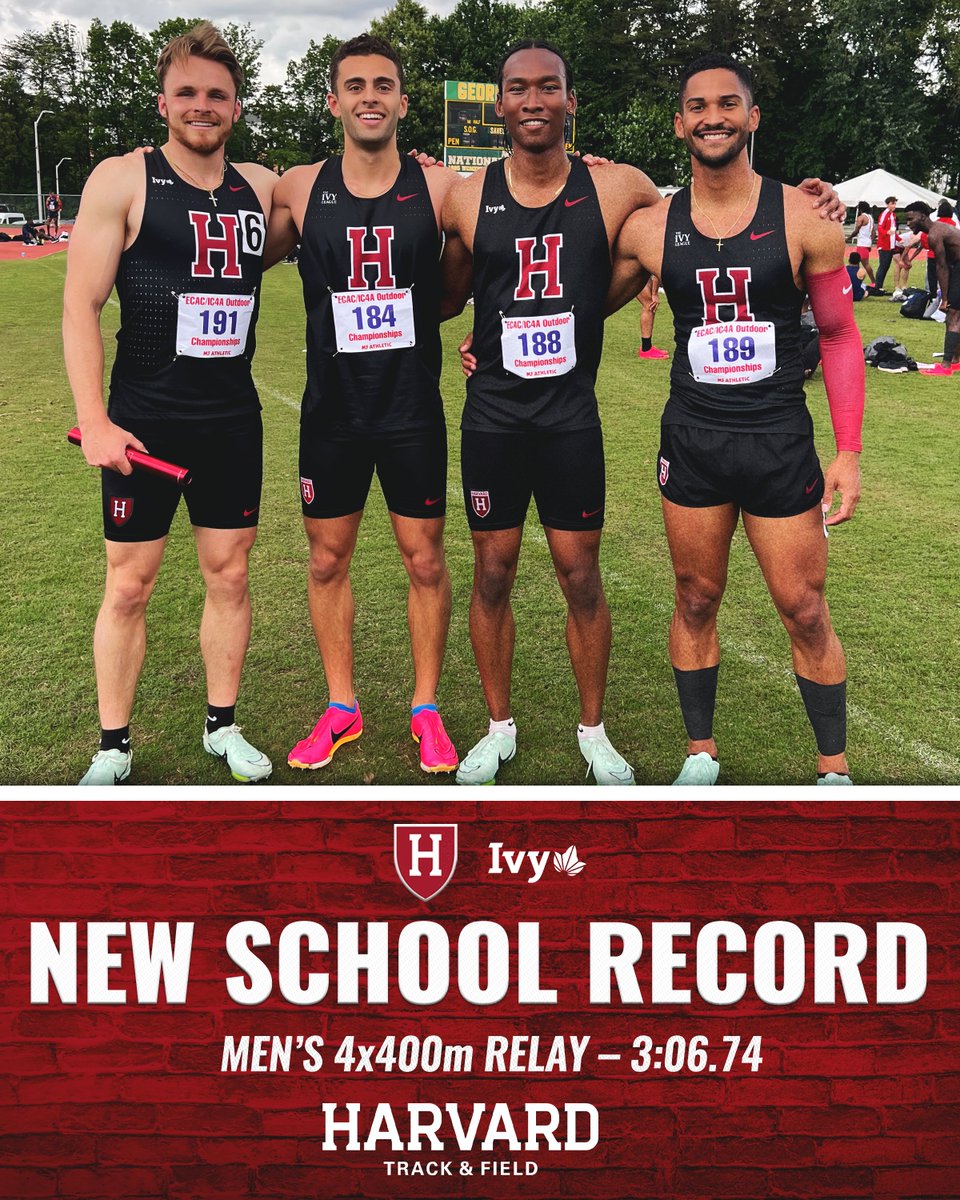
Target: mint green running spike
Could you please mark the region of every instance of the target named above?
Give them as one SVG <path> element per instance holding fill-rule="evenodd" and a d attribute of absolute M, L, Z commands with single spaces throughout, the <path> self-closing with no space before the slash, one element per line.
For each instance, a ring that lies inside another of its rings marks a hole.
<path fill-rule="evenodd" d="M 613 746 L 605 735 L 593 737 L 580 736 L 578 740 L 581 753 L 588 765 L 587 777 L 592 770 L 596 784 L 608 786 L 628 786 L 635 785 L 635 781 L 633 769 Z"/>
<path fill-rule="evenodd" d="M 852 781 L 847 773 L 827 772 L 824 776 L 817 778 L 817 786 L 853 786 Z"/>
<path fill-rule="evenodd" d="M 456 782 L 461 785 L 493 785 L 501 764 L 511 761 L 516 753 L 516 737 L 500 732 L 492 732 L 483 737 L 460 762 L 456 776 Z"/>
<path fill-rule="evenodd" d="M 259 781 L 268 777 L 272 771 L 272 765 L 269 759 L 249 743 L 242 735 L 238 725 L 234 724 L 217 729 L 211 733 L 204 729 L 203 738 L 203 746 L 208 753 L 224 760 L 230 769 L 232 777 L 239 782 L 246 783 Z"/>
<path fill-rule="evenodd" d="M 678 776 L 674 782 L 673 786 L 713 786 L 716 782 L 719 772 L 719 762 L 713 758 L 708 752 L 703 751 L 693 755 L 688 755 Z"/>
<path fill-rule="evenodd" d="M 132 761 L 132 751 L 123 751 L 116 749 L 99 750 L 93 757 L 89 768 L 79 782 L 78 786 L 113 786 L 127 779 L 130 774 Z"/>

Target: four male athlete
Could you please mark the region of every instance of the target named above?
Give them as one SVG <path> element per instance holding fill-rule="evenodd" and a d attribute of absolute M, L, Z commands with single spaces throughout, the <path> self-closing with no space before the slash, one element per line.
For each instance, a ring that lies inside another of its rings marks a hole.
<path fill-rule="evenodd" d="M 446 487 L 446 439 L 439 388 L 439 318 L 459 311 L 473 290 L 477 371 L 470 381 L 462 427 L 463 486 L 476 557 L 470 633 L 490 714 L 490 730 L 459 766 L 458 783 L 490 783 L 517 746 L 509 699 L 515 625 L 509 605 L 526 509 L 533 494 L 568 608 L 567 644 L 580 696 L 579 748 L 599 784 L 632 784 L 633 771 L 606 737 L 601 715 L 610 645 L 610 620 L 598 568 L 605 496 L 602 440 L 594 388 L 614 244 L 629 215 L 612 284 L 653 269 L 636 247 L 660 198 L 649 179 L 632 167 L 605 164 L 591 171 L 564 153 L 564 122 L 576 105 L 569 64 L 549 43 L 522 43 L 501 63 L 499 109 L 513 144 L 511 158 L 455 187 L 452 173 L 399 156 L 396 127 L 406 111 L 402 66 L 388 43 L 365 35 L 341 46 L 331 65 L 330 109 L 344 126 L 344 155 L 276 177 L 262 168 L 227 164 L 222 149 L 238 111 L 239 68 L 212 28 L 204 24 L 162 55 L 160 109 L 170 127 L 169 143 L 143 160 L 108 160 L 90 176 L 71 253 L 64 322 L 67 359 L 88 461 L 103 467 L 108 584 L 95 639 L 102 745 L 83 783 L 113 783 L 130 774 L 129 716 L 144 649 L 144 614 L 178 494 L 129 470 L 124 451 L 132 445 L 195 467 L 188 498 L 208 594 L 202 633 L 210 705 L 203 746 L 227 759 L 235 778 L 258 779 L 270 774 L 270 762 L 243 739 L 232 715 L 250 623 L 245 564 L 255 532 L 260 476 L 260 412 L 249 371 L 262 267 L 280 260 L 297 241 L 307 317 L 307 382 L 301 414 L 300 487 L 311 558 L 307 595 L 329 694 L 328 709 L 287 759 L 293 767 L 320 768 L 364 729 L 353 678 L 353 601 L 348 572 L 373 471 L 378 472 L 409 581 L 408 615 L 414 669 L 411 726 L 424 771 L 455 771 L 458 758 L 437 711 L 436 696 L 450 612 L 450 588 L 442 542 Z M 121 303 L 120 345 L 107 418 L 100 402 L 99 312 L 116 277 Z M 831 643 L 826 665 L 799 635 L 794 647 L 810 711 L 820 711 L 843 657 Z M 762 378 L 778 371 L 779 317 L 759 344 Z M 678 675 L 711 670 L 683 640 Z M 722 223 L 730 223 L 723 196 L 697 183 Z M 849 474 L 840 479 L 845 519 L 856 500 Z M 801 226 L 814 245 L 819 224 L 805 203 Z M 693 523 L 683 536 L 713 540 L 718 529 Z M 439 261 L 441 218 L 446 236 L 442 295 Z M 774 198 L 765 183 L 759 210 L 765 219 Z M 845 774 L 845 762 L 827 754 L 826 770 Z M 708 158 L 730 131 L 725 124 L 712 138 Z M 720 269 L 712 277 L 717 303 L 724 303 Z M 672 301 L 670 265 L 661 264 Z"/>

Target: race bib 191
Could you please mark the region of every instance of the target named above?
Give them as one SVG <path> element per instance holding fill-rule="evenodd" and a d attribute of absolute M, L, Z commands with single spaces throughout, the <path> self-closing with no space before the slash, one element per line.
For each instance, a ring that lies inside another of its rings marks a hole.
<path fill-rule="evenodd" d="M 775 330 L 772 322 L 735 321 L 702 326 L 692 330 L 687 343 L 691 373 L 698 382 L 725 385 L 739 385 L 770 377 L 777 369 Z"/>
<path fill-rule="evenodd" d="M 333 315 L 338 353 L 357 353 L 411 347 L 417 344 L 411 288 L 369 291 L 332 292 Z"/>
<path fill-rule="evenodd" d="M 544 316 L 537 316 L 518 318 L 502 317 L 501 345 L 503 366 L 508 371 L 525 379 L 561 376 L 572 370 L 576 364 L 575 327 L 574 313 L 568 312 Z"/>
<path fill-rule="evenodd" d="M 179 355 L 201 358 L 236 357 L 244 353 L 255 304 L 255 297 L 251 295 L 213 295 L 187 292 L 178 296 L 178 311 L 176 349 Z"/>

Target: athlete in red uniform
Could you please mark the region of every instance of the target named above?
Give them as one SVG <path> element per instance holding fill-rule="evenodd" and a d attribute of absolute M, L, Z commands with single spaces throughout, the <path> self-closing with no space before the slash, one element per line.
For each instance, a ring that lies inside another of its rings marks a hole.
<path fill-rule="evenodd" d="M 818 221 L 799 191 L 755 175 L 747 159 L 746 142 L 760 121 L 748 72 L 726 55 L 707 55 L 683 73 L 675 130 L 691 151 L 693 184 L 667 201 L 630 218 L 621 234 L 611 290 L 611 311 L 628 301 L 648 272 L 661 277 L 675 316 L 676 346 L 658 460 L 658 478 L 677 587 L 669 648 L 688 737 L 688 754 L 677 784 L 713 784 L 720 768 L 712 728 L 719 658 L 716 617 L 725 587 L 730 543 L 740 516 L 792 645 L 794 669 L 819 750 L 818 783 L 848 784 L 845 718 L 845 659 L 823 596 L 827 558 L 826 528 L 851 518 L 860 493 L 859 457 L 863 401 L 863 360 L 843 263 L 843 238 L 835 224 Z M 804 402 L 799 317 L 804 290 L 809 292 L 820 335 L 824 376 L 837 444 L 837 457 L 823 474 L 813 448 L 812 424 Z M 837 512 L 827 516 L 838 491 L 842 502 Z"/>
<path fill-rule="evenodd" d="M 300 241 L 299 265 L 307 314 L 307 383 L 301 411 L 300 482 L 304 521 L 310 547 L 308 590 L 311 618 L 326 677 L 329 705 L 313 729 L 288 755 L 291 767 L 326 767 L 339 747 L 357 739 L 364 728 L 354 683 L 353 633 L 354 605 L 349 570 L 373 472 L 378 474 L 409 583 L 408 616 L 414 673 L 410 731 L 420 746 L 420 767 L 430 773 L 456 770 L 457 754 L 440 718 L 436 698 L 450 614 L 450 583 L 442 544 L 446 495 L 446 435 L 439 386 L 440 216 L 443 199 L 456 176 L 442 167 L 424 168 L 398 153 L 397 127 L 407 108 L 402 66 L 391 45 L 365 34 L 341 46 L 332 60 L 329 107 L 344 128 L 344 156 L 288 170 L 277 187 L 270 227 L 272 263 Z"/>
<path fill-rule="evenodd" d="M 235 779 L 254 782 L 271 774 L 270 760 L 244 740 L 233 716 L 252 621 L 246 568 L 256 532 L 261 476 L 260 406 L 250 373 L 267 221 L 276 177 L 258 164 L 227 164 L 223 148 L 239 115 L 243 75 L 235 57 L 213 26 L 205 22 L 167 44 L 158 60 L 159 110 L 170 131 L 165 146 L 147 155 L 107 159 L 94 170 L 85 187 L 68 257 L 63 329 L 65 357 L 87 463 L 101 468 L 107 564 L 106 588 L 93 639 L 101 726 L 100 748 L 81 784 L 116 784 L 129 777 L 132 760 L 129 723 L 146 644 L 145 611 L 157 577 L 179 491 L 145 473 L 131 474 L 126 448 L 146 450 L 190 468 L 195 479 L 186 496 L 207 595 L 199 634 L 209 696 L 203 748 L 226 761 Z M 116 283 L 122 320 L 107 412 L 102 401 L 104 356 L 98 316 Z"/>

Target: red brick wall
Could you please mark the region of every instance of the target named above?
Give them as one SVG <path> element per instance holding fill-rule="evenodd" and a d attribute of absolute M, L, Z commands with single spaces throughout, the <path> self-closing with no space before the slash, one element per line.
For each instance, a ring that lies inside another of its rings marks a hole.
<path fill-rule="evenodd" d="M 256 798 L 249 802 L 6 803 L 0 813 L 0 1196 L 93 1198 L 314 1197 L 738 1197 L 955 1197 L 960 1195 L 960 805 L 925 803 L 389 803 L 301 803 Z M 927 932 L 929 982 L 922 1001 L 902 1006 L 814 1006 L 810 991 L 795 1005 L 773 1009 L 750 996 L 731 1009 L 705 1006 L 590 1006 L 586 995 L 589 920 L 690 920 L 694 926 L 719 918 L 735 920 L 750 933 L 764 921 L 846 920 L 872 928 L 878 920 L 913 920 Z M 275 932 L 293 919 L 439 921 L 454 936 L 469 920 L 540 921 L 544 985 L 560 989 L 557 1006 L 517 1006 L 513 987 L 495 1008 L 472 1008 L 451 994 L 429 1011 L 396 999 L 388 1006 L 294 1008 L 276 994 L 262 1006 L 243 1009 L 229 1000 L 222 981 L 238 972 L 221 947 L 229 925 L 253 917 Z M 323 1102 L 588 1102 L 600 1108 L 600 1145 L 588 1153 L 324 1152 L 318 1143 Z M 62 1005 L 32 1006 L 29 1001 L 29 921 L 196 921 L 188 1003 L 139 1007 L 127 967 L 110 982 L 131 989 L 123 1006 Z M 370 1042 L 409 1033 L 476 1045 L 498 1033 L 593 1035 L 582 1075 L 340 1075 L 329 1059 L 346 1032 Z M 660 1041 L 671 1035 L 762 1034 L 764 1061 L 758 1073 L 633 1073 L 628 1066 L 632 1039 L 644 1031 Z M 452 883 L 428 905 L 417 902 L 397 881 L 392 852 L 393 821 L 458 822 L 460 861 Z M 321 1034 L 329 1047 L 322 1074 L 220 1074 L 223 1037 L 226 1033 Z M 386 1159 L 537 1160 L 541 1171 L 532 1178 L 388 1179 L 381 1164 Z M 548 869 L 538 885 L 487 873 L 491 840 L 513 848 L 563 849 L 574 843 L 587 868 L 572 879 Z M 596 1063 L 595 1049 L 624 1051 L 622 1062 Z"/>

